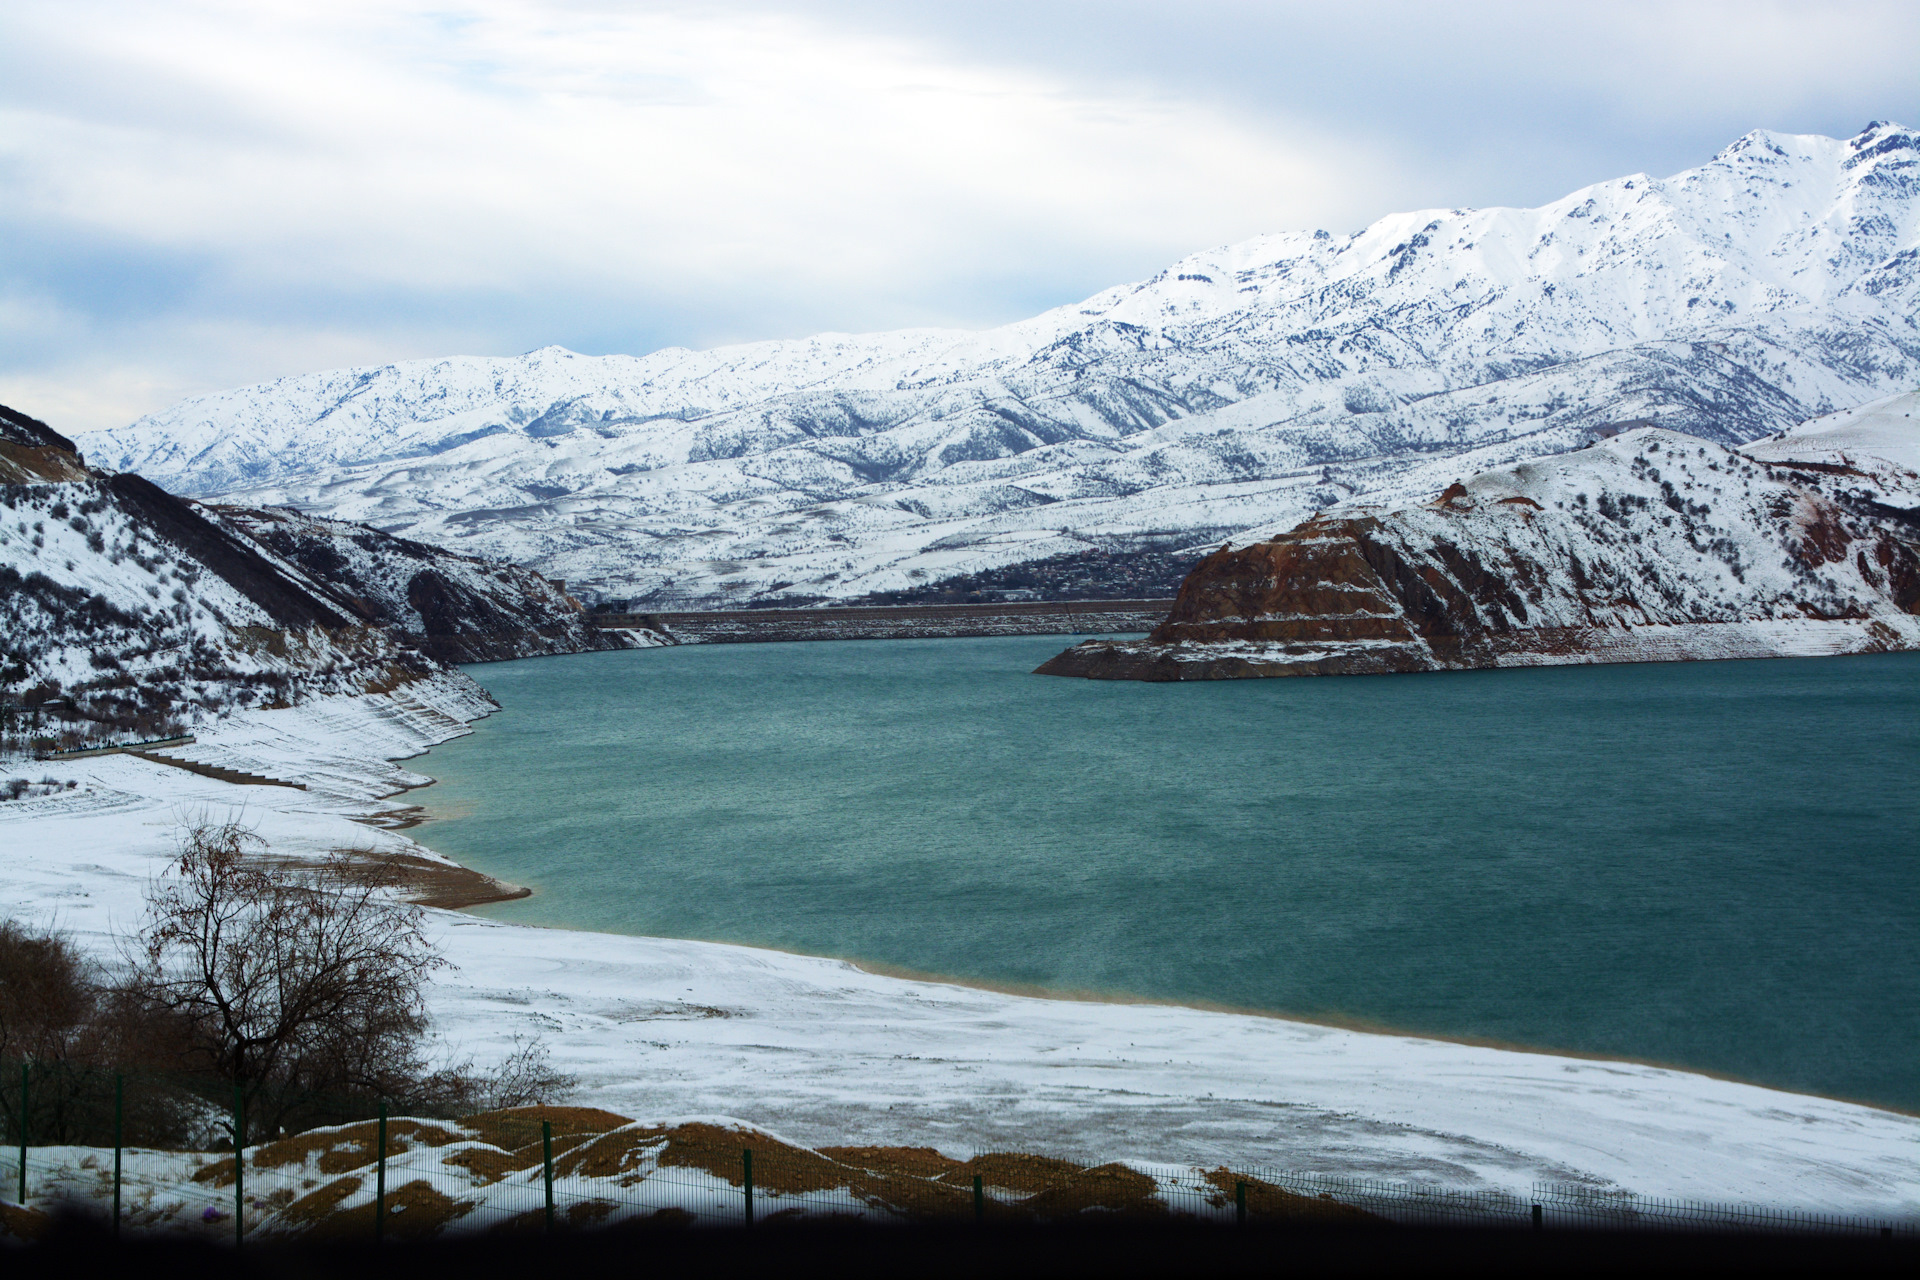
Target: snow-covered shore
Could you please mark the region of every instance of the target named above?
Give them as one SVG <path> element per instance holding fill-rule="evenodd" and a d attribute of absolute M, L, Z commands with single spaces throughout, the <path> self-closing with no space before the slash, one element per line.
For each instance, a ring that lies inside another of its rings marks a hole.
<path fill-rule="evenodd" d="M 877 975 L 840 961 L 717 944 L 539 929 L 435 910 L 433 933 L 452 964 L 429 994 L 439 1031 L 453 1051 L 487 1061 L 531 1031 L 546 1037 L 557 1066 L 580 1077 L 579 1102 L 651 1121 L 727 1114 L 807 1144 L 929 1144 L 963 1157 L 978 1146 L 1107 1159 L 1211 1161 L 1522 1191 L 1539 1182 L 1580 1183 L 1650 1195 L 1908 1217 L 1920 1211 L 1920 1118 L 1649 1066 L 1513 1051 L 1177 1007 L 1049 999 Z M 393 763 L 460 734 L 493 705 L 472 680 L 449 673 L 383 694 L 324 698 L 293 709 L 235 713 L 175 755 L 306 785 L 243 787 L 121 754 L 51 765 L 0 762 L 0 775 L 74 779 L 74 790 L 0 805 L 0 897 L 16 917 L 58 926 L 101 954 L 139 918 L 142 888 L 168 857 L 184 817 L 240 813 L 282 854 L 351 847 L 436 858 L 378 815 L 392 812 L 394 793 L 429 779 Z"/>

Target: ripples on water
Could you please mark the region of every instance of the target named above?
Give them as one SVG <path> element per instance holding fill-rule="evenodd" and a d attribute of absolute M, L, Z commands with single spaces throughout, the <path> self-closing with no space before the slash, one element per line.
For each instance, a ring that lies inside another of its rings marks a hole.
<path fill-rule="evenodd" d="M 442 781 L 421 797 L 446 818 L 416 833 L 436 849 L 539 892 L 486 913 L 530 923 L 754 943 L 979 980 L 1223 1004 L 1682 1064 L 1789 1087 L 1920 1108 L 1920 655 L 1152 685 L 1029 676 L 1065 639 L 1026 638 L 709 646 L 540 659 L 470 668 L 506 709 L 418 766 Z"/>

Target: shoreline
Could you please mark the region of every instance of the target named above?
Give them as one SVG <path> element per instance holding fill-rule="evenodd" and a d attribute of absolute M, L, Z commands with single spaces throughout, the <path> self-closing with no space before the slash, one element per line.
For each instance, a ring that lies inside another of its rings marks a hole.
<path fill-rule="evenodd" d="M 429 908 L 428 927 L 449 968 L 429 985 L 429 1013 L 446 1052 L 492 1061 L 529 1035 L 545 1040 L 555 1068 L 578 1078 L 577 1103 L 642 1117 L 722 1113 L 813 1145 L 899 1145 L 1040 1151 L 1104 1159 L 1242 1161 L 1273 1168 L 1524 1192 L 1542 1182 L 1839 1212 L 1920 1212 L 1920 1119 L 1905 1113 L 1658 1065 L 1400 1033 L 1255 1010 L 1218 1010 L 1106 993 L 1024 989 L 1016 994 L 962 980 L 765 948 L 515 924 L 467 911 Z M 434 780 L 399 764 L 465 732 L 496 708 L 469 676 L 452 673 L 381 695 L 336 696 L 285 710 L 235 712 L 191 750 L 205 764 L 307 781 L 311 790 L 235 784 L 123 755 L 76 763 L 77 791 L 0 806 L 0 890 L 22 921 L 50 920 L 101 956 L 141 911 L 143 887 L 169 856 L 182 818 L 225 811 L 250 823 L 280 856 L 305 857 L 349 847 L 457 880 L 478 874 L 410 838 L 430 813 L 392 798 Z"/>
<path fill-rule="evenodd" d="M 1785 1086 L 1709 1068 L 1655 1058 L 1610 1054 L 1467 1034 L 1412 1030 L 1357 1015 L 1285 1011 L 1199 999 L 1180 999 L 1120 991 L 1064 987 L 959 976 L 846 955 L 808 951 L 734 939 L 634 933 L 557 924 L 494 920 L 511 927 L 567 934 L 695 944 L 846 965 L 857 972 L 892 981 L 952 987 L 1026 1000 L 1117 1007 L 1145 1007 L 1258 1019 L 1369 1036 L 1491 1050 L 1496 1052 L 1642 1068 L 1703 1078 L 1794 1097 L 1812 1098 L 1920 1119 L 1920 1109 L 1875 1100 Z M 533 889 L 470 905 L 482 905 L 534 896 Z"/>
<path fill-rule="evenodd" d="M 1658 1059 L 1608 1054 L 1472 1035 L 1415 1031 L 1355 1015 L 1298 1013 L 1200 1000 L 1180 1000 L 1118 992 L 1045 987 L 1035 984 L 1001 983 L 928 973 L 882 962 L 823 956 L 754 944 L 725 943 L 790 955 L 839 960 L 867 973 L 896 980 L 945 984 L 1029 999 L 1123 1006 L 1152 1006 L 1239 1017 L 1258 1018 L 1365 1035 L 1438 1043 L 1500 1052 L 1644 1068 L 1699 1077 L 1797 1097 L 1815 1098 L 1920 1119 L 1920 1109 L 1860 1098 L 1786 1087 L 1721 1071 Z"/>
<path fill-rule="evenodd" d="M 1031 1000 L 1108 1006 L 1165 1008 L 1238 1017 L 1248 1017 L 1410 1041 L 1430 1042 L 1542 1057 L 1635 1067 L 1691 1075 L 1795 1097 L 1815 1098 L 1920 1119 L 1920 1107 L 1773 1083 L 1718 1069 L 1658 1058 L 1541 1044 L 1469 1033 L 1415 1030 L 1358 1014 L 1322 1011 L 1310 1013 L 1237 1004 L 1194 997 L 1181 998 L 1118 990 L 1064 986 L 958 975 L 916 968 L 886 960 L 828 951 L 812 951 L 728 937 L 636 933 L 561 922 L 527 922 L 489 916 L 485 918 L 516 927 L 568 933 L 734 947 L 776 955 L 844 964 L 869 975 L 899 981 L 944 985 Z M 464 866 L 457 858 L 434 850 L 435 855 L 488 885 L 510 890 L 458 903 L 424 903 L 461 909 L 540 896 L 532 887 L 512 885 L 488 873 Z M 404 829 L 418 828 L 437 820 L 429 800 L 409 807 Z M 429 776 L 408 790 L 423 790 L 439 781 Z"/>
<path fill-rule="evenodd" d="M 1920 1109 L 1870 1099 L 1789 1087 L 1710 1068 L 1656 1058 L 1613 1054 L 1467 1034 L 1412 1030 L 1359 1015 L 1323 1012 L 1311 1014 L 1193 998 L 1183 999 L 1129 992 L 977 978 L 912 968 L 887 961 L 835 953 L 807 951 L 760 942 L 725 938 L 636 933 L 563 924 L 496 920 L 502 925 L 561 933 L 689 943 L 734 948 L 796 958 L 844 964 L 860 972 L 887 980 L 948 986 L 1030 1000 L 1122 1007 L 1139 1006 L 1262 1019 L 1360 1034 L 1537 1056 L 1644 1068 L 1705 1078 L 1796 1097 L 1814 1098 L 1920 1119 Z M 467 875 L 511 891 L 456 904 L 415 899 L 422 904 L 456 910 L 537 896 L 534 889 L 505 882 L 434 851 Z M 426 815 L 407 824 L 411 828 L 436 819 Z"/>
<path fill-rule="evenodd" d="M 410 838 L 411 842 L 433 854 L 435 858 L 422 858 L 403 853 L 386 855 L 382 861 L 394 872 L 397 882 L 407 886 L 408 900 L 420 906 L 454 910 L 533 897 L 533 888 L 504 881 L 468 866 Z M 426 806 L 418 803 L 354 819 L 378 830 L 400 833 L 423 826 L 433 820 Z M 436 784 L 430 777 L 427 782 L 407 787 L 405 791 L 420 790 Z"/>

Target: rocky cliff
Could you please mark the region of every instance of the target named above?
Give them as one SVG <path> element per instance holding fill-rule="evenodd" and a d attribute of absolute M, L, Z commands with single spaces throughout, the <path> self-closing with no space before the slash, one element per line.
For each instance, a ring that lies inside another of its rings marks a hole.
<path fill-rule="evenodd" d="M 1395 509 L 1345 508 L 1318 515 L 1277 538 L 1208 555 L 1184 582 L 1169 617 L 1144 641 L 1083 643 L 1038 668 L 1044 674 L 1155 680 L 1403 672 L 1526 665 L 1859 652 L 1920 647 L 1920 481 L 1914 394 L 1838 417 L 1854 425 L 1815 422 L 1738 451 L 1653 427 L 1631 431 L 1591 447 L 1454 482 L 1429 503 Z M 1862 416 L 1881 425 L 1863 434 Z"/>
<path fill-rule="evenodd" d="M 631 638 L 590 626 L 579 602 L 566 594 L 564 587 L 526 568 L 460 554 L 385 533 L 362 524 L 306 516 L 284 508 L 207 506 L 207 515 L 325 585 L 373 623 L 391 629 L 436 659 L 450 663 L 477 662 L 632 646 Z"/>

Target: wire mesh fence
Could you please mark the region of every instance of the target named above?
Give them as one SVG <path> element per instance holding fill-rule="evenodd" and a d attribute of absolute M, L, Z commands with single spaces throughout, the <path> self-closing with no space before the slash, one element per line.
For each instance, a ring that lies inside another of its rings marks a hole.
<path fill-rule="evenodd" d="M 1461 1189 L 1228 1164 L 1211 1167 L 1118 1162 L 1097 1165 L 1027 1152 L 977 1151 L 964 1160 L 927 1147 L 805 1147 L 729 1121 L 649 1125 L 588 1107 L 534 1107 L 462 1116 L 396 1115 L 376 1098 L 302 1098 L 277 1108 L 285 1123 L 247 1122 L 247 1099 L 220 1081 L 107 1073 L 67 1075 L 15 1067 L 0 1092 L 8 1145 L 0 1161 L 0 1235 L 30 1239 L 62 1211 L 92 1214 L 123 1232 L 192 1235 L 223 1240 L 416 1240 L 453 1235 L 720 1227 L 766 1229 L 786 1223 L 997 1225 L 1099 1222 L 1335 1227 L 1448 1226 L 1483 1228 L 1723 1231 L 1916 1237 L 1916 1220 L 1820 1214 L 1775 1207 L 1654 1199 L 1586 1186 L 1540 1185 L 1530 1191 Z"/>

